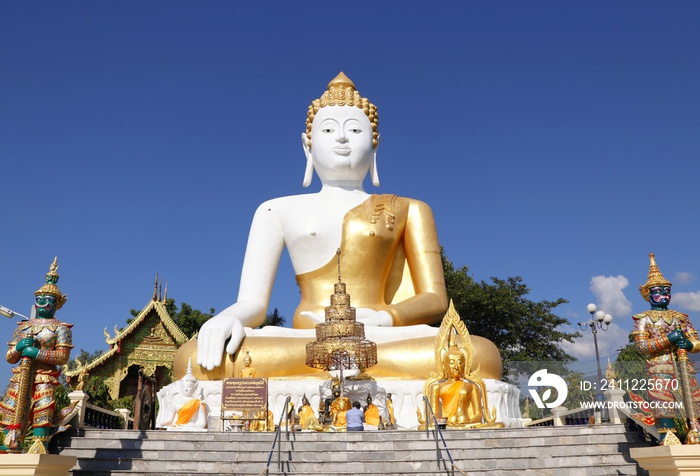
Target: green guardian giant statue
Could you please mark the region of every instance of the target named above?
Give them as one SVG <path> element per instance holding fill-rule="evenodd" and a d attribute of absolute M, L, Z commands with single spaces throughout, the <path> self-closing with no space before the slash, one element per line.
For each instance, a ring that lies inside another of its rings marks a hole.
<path fill-rule="evenodd" d="M 60 366 L 68 362 L 72 345 L 71 324 L 67 324 L 54 318 L 54 314 L 67 301 L 67 296 L 61 293 L 57 285 L 59 278 L 57 260 L 55 258 L 46 277 L 45 284 L 34 293 L 36 295 L 32 319 L 20 321 L 10 340 L 6 358 L 10 364 L 20 363 L 13 371 L 9 386 L 0 404 L 0 425 L 5 436 L 0 445 L 0 452 L 21 453 L 25 435 L 31 426 L 33 430 L 34 444 L 29 448 L 29 453 L 46 453 L 48 441 L 51 437 L 51 430 L 56 414 L 55 388 L 59 385 Z"/>
<path fill-rule="evenodd" d="M 640 293 L 651 306 L 650 310 L 633 316 L 634 326 L 632 335 L 636 346 L 641 353 L 647 357 L 648 391 L 661 441 L 665 444 L 680 444 L 674 434 L 670 439 L 669 434 L 675 433 L 674 417 L 678 415 L 676 402 L 682 401 L 690 424 L 689 435 L 697 435 L 698 426 L 696 418 L 700 392 L 692 363 L 687 359 L 686 352 L 700 352 L 700 343 L 697 332 L 686 314 L 668 308 L 671 298 L 671 283 L 664 278 L 656 263 L 654 254 L 650 254 L 650 264 L 647 283 L 640 286 Z"/>

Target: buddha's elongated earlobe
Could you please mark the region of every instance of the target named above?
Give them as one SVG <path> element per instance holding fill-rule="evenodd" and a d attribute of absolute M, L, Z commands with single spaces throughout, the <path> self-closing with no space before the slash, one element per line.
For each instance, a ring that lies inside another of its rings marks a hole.
<path fill-rule="evenodd" d="M 313 176 L 313 163 L 312 154 L 309 146 L 309 142 L 306 133 L 302 133 L 302 144 L 305 156 L 306 156 L 306 166 L 302 186 L 307 187 L 311 184 Z"/>
<path fill-rule="evenodd" d="M 374 186 L 378 187 L 380 184 L 377 167 L 376 158 L 380 140 L 380 136 L 378 134 L 377 139 L 377 145 L 374 147 L 372 159 L 370 166 L 370 174 L 372 182 Z"/>
<path fill-rule="evenodd" d="M 372 183 L 377 188 L 380 184 L 377 168 L 376 161 L 376 151 L 373 155 L 372 161 L 370 165 L 370 172 Z"/>
<path fill-rule="evenodd" d="M 311 184 L 313 176 L 313 163 L 311 158 L 308 158 L 307 161 L 303 182 L 303 187 L 307 187 Z"/>

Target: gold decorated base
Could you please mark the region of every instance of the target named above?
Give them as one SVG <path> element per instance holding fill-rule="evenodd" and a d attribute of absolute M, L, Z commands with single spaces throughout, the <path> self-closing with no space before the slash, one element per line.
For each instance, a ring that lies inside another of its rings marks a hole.
<path fill-rule="evenodd" d="M 240 349 L 247 349 L 253 357 L 258 377 L 287 377 L 328 379 L 328 373 L 305 365 L 306 345 L 312 340 L 304 338 L 255 337 L 250 336 L 244 339 L 239 349 L 232 357 L 225 353 L 222 366 L 209 372 L 196 364 L 197 344 L 196 339 L 189 341 L 178 350 L 174 362 L 175 379 L 180 379 L 186 374 L 188 358 L 192 356 L 192 373 L 199 380 L 218 380 L 239 375 L 239 371 L 244 368 L 245 351 Z M 365 370 L 364 374 L 369 377 L 378 378 L 427 379 L 434 370 L 434 353 L 435 337 L 421 337 L 377 345 L 377 365 Z M 476 336 L 471 336 L 476 360 L 480 365 L 480 378 L 501 380 L 502 368 L 500 355 L 495 345 L 489 340 Z"/>

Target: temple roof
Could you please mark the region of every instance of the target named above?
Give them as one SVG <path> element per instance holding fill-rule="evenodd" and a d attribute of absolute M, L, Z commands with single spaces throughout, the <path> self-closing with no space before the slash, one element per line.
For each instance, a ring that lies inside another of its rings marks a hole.
<path fill-rule="evenodd" d="M 73 377 L 85 371 L 89 371 L 97 367 L 101 364 L 120 351 L 120 342 L 136 331 L 149 315 L 153 314 L 157 315 L 161 322 L 178 346 L 182 345 L 190 339 L 186 336 L 173 320 L 166 309 L 166 299 L 157 299 L 154 293 L 154 297 L 124 329 L 118 330 L 115 326 L 115 334 L 112 338 L 105 327 L 104 334 L 106 337 L 106 343 L 110 345 L 110 349 L 91 362 L 87 363 L 83 363 L 73 370 L 64 372 L 67 377 Z"/>

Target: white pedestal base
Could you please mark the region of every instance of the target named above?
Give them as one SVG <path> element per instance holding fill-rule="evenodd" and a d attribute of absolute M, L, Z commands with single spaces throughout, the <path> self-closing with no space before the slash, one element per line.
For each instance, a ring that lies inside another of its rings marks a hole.
<path fill-rule="evenodd" d="M 66 456 L 46 454 L 4 454 L 0 456 L 0 476 L 22 476 L 26 475 L 47 476 L 66 476 L 69 472 L 71 468 L 75 466 L 77 458 L 72 456 Z"/>

